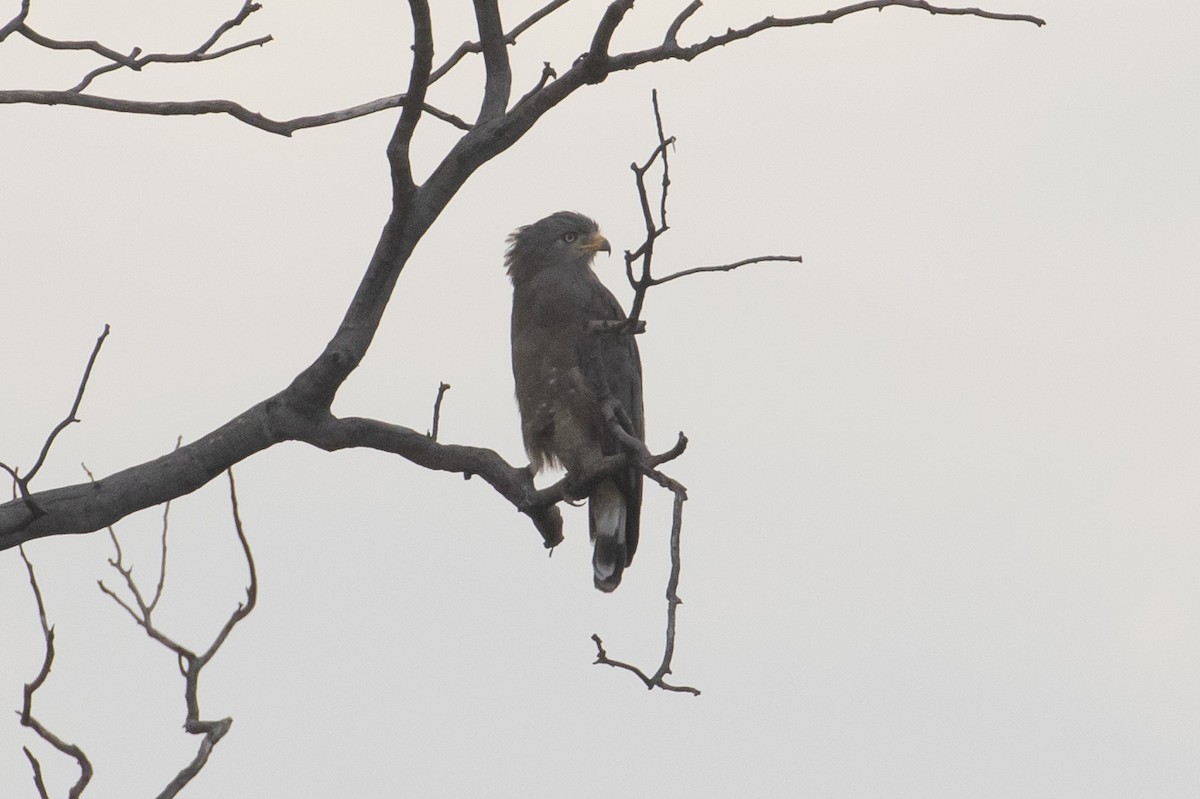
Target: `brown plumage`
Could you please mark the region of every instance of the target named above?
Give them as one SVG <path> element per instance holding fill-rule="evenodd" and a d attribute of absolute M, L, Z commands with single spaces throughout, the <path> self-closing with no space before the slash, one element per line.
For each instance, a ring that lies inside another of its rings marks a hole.
<path fill-rule="evenodd" d="M 589 322 L 623 320 L 627 317 L 615 297 L 600 282 L 590 266 L 597 251 L 612 251 L 593 220 L 574 212 L 558 212 L 512 233 L 504 262 L 514 287 L 512 319 L 512 362 L 524 443 L 534 471 L 559 464 L 569 471 L 584 469 L 603 456 L 621 452 L 620 445 L 602 417 L 602 402 L 611 395 L 624 410 L 632 427 L 627 433 L 644 440 L 641 364 L 633 335 L 589 330 Z M 594 584 L 607 593 L 619 585 L 624 568 L 631 563 L 639 537 L 642 475 L 632 467 L 601 481 L 589 496 L 589 531 L 594 544 Z"/>

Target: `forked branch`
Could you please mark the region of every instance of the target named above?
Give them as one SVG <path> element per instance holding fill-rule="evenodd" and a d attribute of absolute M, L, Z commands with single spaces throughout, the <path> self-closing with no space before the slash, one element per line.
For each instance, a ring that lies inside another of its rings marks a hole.
<path fill-rule="evenodd" d="M 169 507 L 164 510 L 161 545 L 162 549 L 160 577 L 153 599 L 149 602 L 145 601 L 143 593 L 132 576 L 132 568 L 124 563 L 121 547 L 114 530 L 109 528 L 116 554 L 108 563 L 117 571 L 133 599 L 132 605 L 100 581 L 100 590 L 122 607 L 149 636 L 176 656 L 184 682 L 184 697 L 186 709 L 184 728 L 189 733 L 201 736 L 197 752 L 190 762 L 184 766 L 159 795 L 160 799 L 176 796 L 205 766 L 215 746 L 231 728 L 232 718 L 205 720 L 200 717 L 198 693 L 202 670 L 211 661 L 235 627 L 253 611 L 257 597 L 257 577 L 253 558 L 240 516 L 235 483 L 232 470 L 227 470 L 234 527 L 247 564 L 249 579 L 245 601 L 238 604 L 205 650 L 199 653 L 178 643 L 155 625 L 151 615 L 162 593 L 166 570 L 166 553 Z"/>
<path fill-rule="evenodd" d="M 25 0 L 17 16 L 0 30 L 0 42 L 14 31 L 40 47 L 55 50 L 89 51 L 111 62 L 87 73 L 68 93 L 79 93 L 89 86 L 96 77 L 123 68 L 138 71 L 151 63 L 194 63 L 216 59 L 251 47 L 263 45 L 273 40 L 269 34 L 216 50 L 212 49 L 227 32 L 243 23 L 253 13 L 261 9 L 261 4 L 246 0 L 237 14 L 219 25 L 213 33 L 200 45 L 188 52 L 142 54 L 141 48 L 134 48 L 127 56 L 94 40 L 78 41 L 59 40 L 36 32 L 26 21 L 30 5 L 29 0 Z"/>
<path fill-rule="evenodd" d="M 48 435 L 32 467 L 22 476 L 16 468 L 0 462 L 0 468 L 9 474 L 29 514 L 22 526 L 28 526 L 47 513 L 29 492 L 29 484 L 42 468 L 58 435 L 71 425 L 79 422 L 78 414 L 88 382 L 100 350 L 110 331 L 110 327 L 106 324 L 103 331 L 96 341 L 79 384 L 72 406 L 66 417 L 55 426 Z"/>
<path fill-rule="evenodd" d="M 694 687 L 668 683 L 665 678 L 672 673 L 672 663 L 675 647 L 676 625 L 676 609 L 682 602 L 677 593 L 681 567 L 680 541 L 681 537 L 683 504 L 687 498 L 686 489 L 680 484 L 660 474 L 655 476 L 647 469 L 646 474 L 665 482 L 674 495 L 673 516 L 670 543 L 671 566 L 665 594 L 667 601 L 667 614 L 663 658 L 658 668 L 652 675 L 648 675 L 641 669 L 629 663 L 609 658 L 599 634 L 591 636 L 597 648 L 596 665 L 606 665 L 634 673 L 649 689 L 658 688 L 668 691 L 689 693 L 698 697 L 702 691 Z"/>
<path fill-rule="evenodd" d="M 26 22 L 31 0 L 23 0 L 18 14 L 0 29 L 0 43 L 11 33 L 19 33 L 35 43 L 51 49 L 89 50 L 111 62 L 91 71 L 69 90 L 0 90 L 0 104 L 25 103 L 45 105 L 70 105 L 117 112 L 166 116 L 224 114 L 260 130 L 288 137 L 300 130 L 333 124 L 409 104 L 409 94 L 394 94 L 346 108 L 285 120 L 274 119 L 225 99 L 163 102 L 141 101 L 85 94 L 84 90 L 99 76 L 123 68 L 138 70 L 151 63 L 185 63 L 211 60 L 272 41 L 268 35 L 213 51 L 218 40 L 262 6 L 247 0 L 237 15 L 221 25 L 202 45 L 186 53 L 142 54 L 139 48 L 126 55 L 95 41 L 60 41 L 33 31 Z M 935 6 L 921 0 L 875 0 L 853 4 L 814 15 L 788 18 L 768 17 L 753 24 L 683 46 L 677 40 L 683 25 L 702 7 L 699 0 L 692 1 L 669 23 L 659 47 L 617 54 L 607 52 L 614 33 L 633 4 L 632 0 L 617 0 L 608 6 L 596 28 L 587 54 L 574 64 L 579 80 L 567 88 L 564 96 L 584 84 L 601 82 L 612 72 L 636 68 L 642 64 L 666 60 L 690 60 L 701 54 L 753 36 L 769 29 L 832 23 L 848 15 L 895 6 L 926 11 L 932 15 L 972 16 L 999 21 L 1021 21 L 1043 26 L 1046 21 L 1030 15 L 991 12 L 977 8 Z M 480 118 L 496 118 L 501 111 L 506 57 L 500 58 L 497 43 L 501 38 L 506 48 L 515 44 L 518 37 L 570 1 L 552 0 L 498 38 L 493 25 L 479 41 L 465 42 L 429 74 L 426 86 L 436 83 L 470 54 L 484 52 L 485 43 L 492 54 L 486 76 L 493 89 L 484 93 L 488 112 Z M 457 115 L 428 104 L 423 97 L 411 101 L 415 108 L 467 132 L 473 126 Z M 553 70 L 548 64 L 536 91 L 544 89 Z M 480 0 L 486 7 L 495 0 Z M 409 3 L 415 8 L 426 3 Z"/>
<path fill-rule="evenodd" d="M 624 328 L 638 334 L 644 330 L 641 314 L 649 288 L 680 278 L 700 273 L 732 271 L 742 266 L 767 262 L 803 262 L 802 255 L 773 255 L 755 256 L 727 264 L 687 268 L 663 277 L 654 277 L 652 268 L 656 241 L 670 230 L 667 218 L 668 195 L 671 182 L 669 154 L 676 140 L 674 136 L 669 137 L 665 134 L 656 90 L 652 90 L 652 102 L 658 143 L 644 164 L 634 162 L 630 165 L 635 177 L 635 183 L 646 236 L 638 247 L 624 252 L 626 276 L 635 293 L 628 320 Z M 652 202 L 646 178 L 656 164 L 661 162 L 661 179 L 657 202 Z M 634 265 L 640 262 L 640 272 L 636 275 Z"/>

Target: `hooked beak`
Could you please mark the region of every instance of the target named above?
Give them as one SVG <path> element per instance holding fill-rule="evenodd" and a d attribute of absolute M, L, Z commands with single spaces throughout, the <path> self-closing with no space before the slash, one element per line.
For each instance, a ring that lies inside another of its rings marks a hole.
<path fill-rule="evenodd" d="M 611 247 L 608 241 L 601 234 L 597 232 L 590 240 L 580 245 L 581 249 L 593 252 L 602 251 L 611 254 Z"/>

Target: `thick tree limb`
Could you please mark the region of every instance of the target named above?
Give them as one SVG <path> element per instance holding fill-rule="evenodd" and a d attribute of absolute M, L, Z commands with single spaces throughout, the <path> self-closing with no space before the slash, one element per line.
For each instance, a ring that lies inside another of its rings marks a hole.
<path fill-rule="evenodd" d="M 392 172 L 394 207 L 399 208 L 402 203 L 406 203 L 415 190 L 409 153 L 410 145 L 421 115 L 432 67 L 433 47 L 432 20 L 427 0 L 408 0 L 413 23 L 413 58 L 409 76 L 408 98 L 402 108 L 400 118 L 387 149 L 388 157 Z"/>
<path fill-rule="evenodd" d="M 478 119 L 480 122 L 499 117 L 506 111 L 511 91 L 512 74 L 497 0 L 475 0 L 475 10 L 485 67 L 484 95 Z"/>

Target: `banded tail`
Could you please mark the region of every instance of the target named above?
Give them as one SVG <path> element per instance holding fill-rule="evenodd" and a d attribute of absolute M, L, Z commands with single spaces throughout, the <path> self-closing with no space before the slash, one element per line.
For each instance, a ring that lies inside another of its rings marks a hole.
<path fill-rule="evenodd" d="M 589 500 L 589 534 L 594 544 L 593 563 L 595 588 L 607 593 L 615 590 L 620 583 L 624 568 L 630 563 L 637 540 L 637 529 L 630 530 L 627 498 L 613 480 L 605 480 L 592 493 Z"/>

